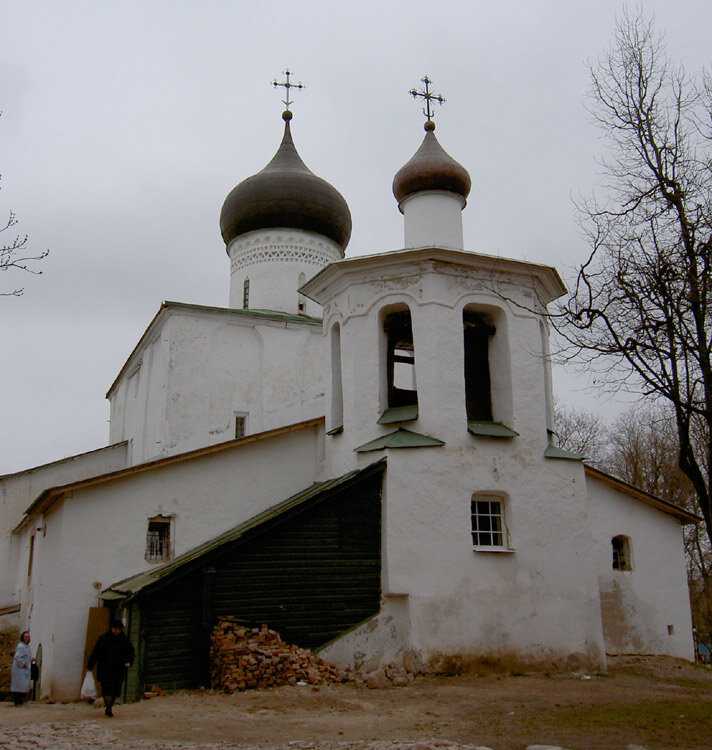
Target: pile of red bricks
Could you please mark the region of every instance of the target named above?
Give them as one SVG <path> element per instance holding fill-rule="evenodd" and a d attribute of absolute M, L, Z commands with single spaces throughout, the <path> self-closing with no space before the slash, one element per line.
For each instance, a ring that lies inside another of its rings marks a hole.
<path fill-rule="evenodd" d="M 338 668 L 322 660 L 312 652 L 284 642 L 278 633 L 263 625 L 259 628 L 247 628 L 231 618 L 225 618 L 220 620 L 214 629 L 211 638 L 211 684 L 214 689 L 221 689 L 229 693 L 239 690 L 272 687 L 302 683 L 313 685 L 330 682 L 340 682 L 343 676 Z"/>

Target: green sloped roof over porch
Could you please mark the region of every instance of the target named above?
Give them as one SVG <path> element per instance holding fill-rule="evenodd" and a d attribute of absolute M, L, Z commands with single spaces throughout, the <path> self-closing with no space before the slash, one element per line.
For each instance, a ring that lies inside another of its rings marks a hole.
<path fill-rule="evenodd" d="M 371 475 L 385 471 L 386 459 L 384 458 L 361 469 L 356 469 L 336 478 L 317 483 L 271 507 L 217 536 L 185 552 L 169 562 L 114 583 L 102 591 L 101 598 L 106 602 L 120 600 L 127 601 L 164 581 L 201 563 L 212 554 L 219 553 L 220 549 L 226 545 L 239 541 L 266 524 L 295 512 L 312 503 L 316 503 L 332 494 L 360 481 Z"/>

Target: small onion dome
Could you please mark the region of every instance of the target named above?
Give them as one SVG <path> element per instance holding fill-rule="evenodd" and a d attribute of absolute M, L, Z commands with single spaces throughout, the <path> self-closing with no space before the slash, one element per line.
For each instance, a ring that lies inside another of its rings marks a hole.
<path fill-rule="evenodd" d="M 413 156 L 396 174 L 393 181 L 393 192 L 399 204 L 407 197 L 417 192 L 436 190 L 455 192 L 466 199 L 471 189 L 471 179 L 466 169 L 456 161 L 442 148 L 434 134 L 435 124 L 432 120 L 427 120 L 425 124 L 426 134 L 420 147 Z"/>
<path fill-rule="evenodd" d="M 331 239 L 344 248 L 348 245 L 352 226 L 349 208 L 341 194 L 329 183 L 311 172 L 302 161 L 292 140 L 289 122 L 293 114 L 287 110 L 282 116 L 285 122 L 283 139 L 275 155 L 266 167 L 256 174 L 242 181 L 228 195 L 221 210 L 220 223 L 221 233 L 226 245 L 236 237 L 254 230 L 283 227 L 313 231 Z"/>

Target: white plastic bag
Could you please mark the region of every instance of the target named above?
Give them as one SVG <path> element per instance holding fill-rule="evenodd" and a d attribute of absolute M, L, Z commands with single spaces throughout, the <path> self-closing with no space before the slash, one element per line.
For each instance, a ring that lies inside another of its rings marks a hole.
<path fill-rule="evenodd" d="M 87 671 L 82 684 L 80 694 L 81 699 L 92 703 L 97 697 L 97 692 L 94 678 L 91 671 Z"/>

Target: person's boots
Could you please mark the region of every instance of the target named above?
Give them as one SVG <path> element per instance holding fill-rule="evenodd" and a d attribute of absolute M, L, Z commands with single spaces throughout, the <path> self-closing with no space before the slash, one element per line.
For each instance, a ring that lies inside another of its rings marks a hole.
<path fill-rule="evenodd" d="M 113 717 L 113 713 L 112 709 L 115 699 L 113 696 L 105 696 L 105 715 L 108 717 Z"/>

